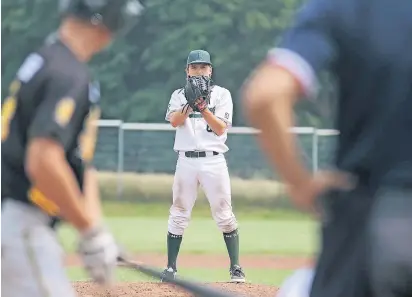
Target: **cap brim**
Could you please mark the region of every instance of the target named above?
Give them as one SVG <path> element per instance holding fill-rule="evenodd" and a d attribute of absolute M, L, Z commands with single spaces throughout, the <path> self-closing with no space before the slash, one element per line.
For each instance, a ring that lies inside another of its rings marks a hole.
<path fill-rule="evenodd" d="M 203 64 L 212 65 L 212 63 L 201 60 L 194 60 L 196 61 L 189 62 L 188 65 L 193 64 Z"/>

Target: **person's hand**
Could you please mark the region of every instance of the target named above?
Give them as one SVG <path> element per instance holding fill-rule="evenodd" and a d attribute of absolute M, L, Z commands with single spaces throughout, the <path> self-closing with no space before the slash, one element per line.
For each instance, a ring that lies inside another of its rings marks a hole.
<path fill-rule="evenodd" d="M 296 206 L 302 210 L 313 212 L 316 212 L 315 205 L 316 199 L 323 194 L 330 190 L 343 190 L 348 191 L 352 189 L 355 185 L 353 180 L 350 175 L 335 171 L 321 171 L 312 176 L 306 180 L 303 181 L 298 184 L 288 186 L 288 192 L 293 202 Z"/>
<path fill-rule="evenodd" d="M 202 113 L 203 112 L 208 108 L 208 101 L 204 98 L 198 98 L 195 102 L 195 104 L 197 108 L 198 111 Z"/>
<path fill-rule="evenodd" d="M 110 284 L 114 278 L 114 271 L 117 265 L 117 259 L 119 255 L 119 249 L 111 233 L 101 227 L 95 227 L 86 231 L 81 234 L 78 246 L 78 251 L 83 261 L 86 270 L 93 280 L 102 285 Z"/>

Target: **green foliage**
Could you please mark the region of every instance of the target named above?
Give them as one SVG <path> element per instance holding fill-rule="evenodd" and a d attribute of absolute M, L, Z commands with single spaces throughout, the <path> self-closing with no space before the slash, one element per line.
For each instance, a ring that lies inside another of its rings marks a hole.
<path fill-rule="evenodd" d="M 101 82 L 103 113 L 104 118 L 117 118 L 130 122 L 162 122 L 167 105 L 173 90 L 183 85 L 185 77 L 184 70 L 188 51 L 199 48 L 207 50 L 211 53 L 214 66 L 214 80 L 231 91 L 234 102 L 234 125 L 245 125 L 238 101 L 240 87 L 249 73 L 264 56 L 268 50 L 279 42 L 282 33 L 302 0 L 264 0 L 260 1 L 240 0 L 212 0 L 204 2 L 195 2 L 188 0 L 152 0 L 148 2 L 147 12 L 138 27 L 126 36 L 118 39 L 108 48 L 91 61 L 92 71 Z M 58 24 L 57 1 L 51 0 L 24 1 L 20 0 L 2 0 L 2 35 L 3 39 L 2 54 L 3 63 L 2 72 L 2 96 L 24 57 L 32 50 L 41 45 L 48 34 L 56 30 Z M 298 113 L 301 125 L 323 125 L 322 116 L 328 119 L 329 113 L 316 113 L 317 107 L 308 102 Z M 322 89 L 321 98 L 331 95 Z"/>

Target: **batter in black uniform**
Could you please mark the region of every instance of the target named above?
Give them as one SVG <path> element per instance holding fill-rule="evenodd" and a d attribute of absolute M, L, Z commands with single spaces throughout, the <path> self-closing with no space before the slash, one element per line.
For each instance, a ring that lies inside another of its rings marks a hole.
<path fill-rule="evenodd" d="M 79 231 L 78 251 L 91 278 L 100 283 L 109 283 L 112 279 L 118 253 L 118 248 L 111 234 L 102 227 L 98 215 L 100 209 L 96 178 L 92 170 L 87 167 L 93 158 L 97 134 L 96 122 L 101 114 L 98 104 L 100 96 L 98 84 L 92 81 L 85 63 L 112 41 L 114 34 L 122 33 L 133 26 L 143 10 L 138 0 L 111 0 L 97 1 L 74 0 L 62 2 L 63 19 L 55 40 L 28 55 L 18 70 L 15 79 L 9 87 L 9 94 L 2 105 L 2 153 L 1 157 L 2 171 L 2 297 L 37 297 L 44 296 L 57 297 L 76 296 L 65 274 L 61 248 L 52 227 L 58 219 L 64 219 Z"/>
<path fill-rule="evenodd" d="M 322 224 L 322 241 L 311 293 L 311 297 L 365 297 L 369 296 L 390 297 L 412 296 L 412 17 L 412 0 L 369 0 L 310 0 L 299 12 L 293 24 L 278 47 L 270 51 L 268 58 L 254 73 L 244 90 L 246 112 L 253 126 L 263 132 L 257 136 L 263 149 L 289 187 L 291 198 L 296 205 L 306 210 L 315 208 L 316 200 L 320 205 Z M 302 164 L 293 135 L 287 132 L 289 127 L 294 126 L 293 109 L 300 96 L 313 97 L 317 90 L 317 75 L 327 69 L 338 81 L 338 114 L 336 127 L 340 132 L 335 160 L 336 171 L 312 175 Z"/>

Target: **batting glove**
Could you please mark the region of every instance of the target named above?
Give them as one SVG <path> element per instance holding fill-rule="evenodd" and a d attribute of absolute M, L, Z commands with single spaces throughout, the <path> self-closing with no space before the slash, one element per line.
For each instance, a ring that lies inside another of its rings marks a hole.
<path fill-rule="evenodd" d="M 114 273 L 117 263 L 117 258 L 119 255 L 119 249 L 111 233 L 101 227 L 96 227 L 87 231 L 81 235 L 78 247 L 78 251 L 83 261 L 86 270 L 92 278 L 95 281 L 100 284 L 108 284 L 112 282 L 114 278 Z"/>

